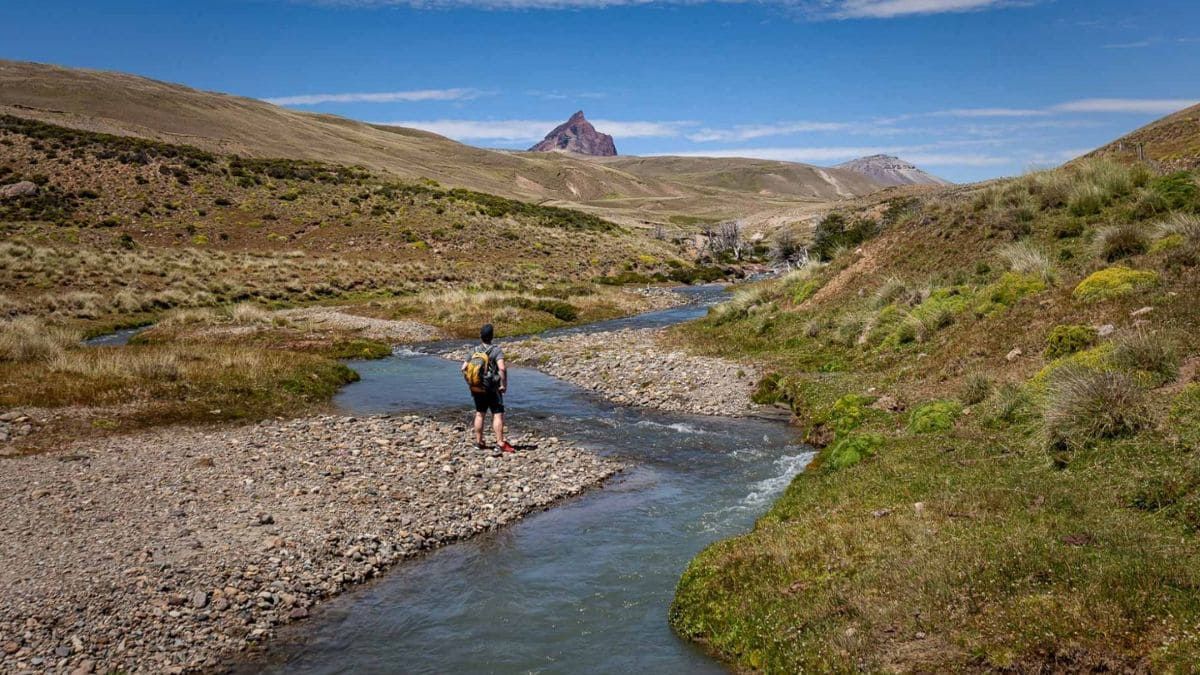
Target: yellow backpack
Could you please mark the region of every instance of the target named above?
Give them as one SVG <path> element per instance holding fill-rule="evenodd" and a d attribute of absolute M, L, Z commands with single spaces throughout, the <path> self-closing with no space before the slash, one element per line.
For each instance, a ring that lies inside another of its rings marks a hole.
<path fill-rule="evenodd" d="M 496 365 L 491 356 L 491 348 L 474 352 L 467 362 L 467 366 L 464 372 L 464 377 L 472 392 L 480 394 L 487 393 L 493 390 L 496 384 Z"/>

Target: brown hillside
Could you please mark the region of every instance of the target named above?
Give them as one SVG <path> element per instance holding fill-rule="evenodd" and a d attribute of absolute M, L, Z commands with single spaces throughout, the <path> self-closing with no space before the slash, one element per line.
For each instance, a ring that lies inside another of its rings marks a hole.
<path fill-rule="evenodd" d="M 1196 105 L 1146 125 L 1086 155 L 1088 157 L 1109 157 L 1126 161 L 1132 161 L 1140 158 L 1161 163 L 1167 169 L 1183 169 L 1200 167 L 1200 105 Z"/>
<path fill-rule="evenodd" d="M 658 169 L 658 158 L 613 165 L 555 153 L 510 153 L 473 148 L 424 131 L 372 125 L 334 116 L 290 110 L 253 99 L 199 90 L 131 75 L 0 60 L 0 112 L 81 129 L 190 145 L 213 152 L 259 158 L 278 157 L 359 165 L 409 179 L 429 178 L 445 184 L 527 200 L 547 200 L 580 207 L 626 223 L 648 220 L 667 221 L 673 216 L 709 219 L 750 216 L 814 200 L 830 200 L 869 193 L 879 186 L 834 169 L 817 169 L 805 165 L 737 160 L 679 158 Z M 730 177 L 716 179 L 724 170 Z"/>

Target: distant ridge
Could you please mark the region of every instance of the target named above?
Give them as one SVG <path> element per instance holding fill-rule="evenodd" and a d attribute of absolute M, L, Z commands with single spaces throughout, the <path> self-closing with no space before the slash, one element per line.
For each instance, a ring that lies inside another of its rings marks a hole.
<path fill-rule="evenodd" d="M 592 124 L 586 119 L 583 111 L 577 111 L 567 121 L 550 131 L 544 139 L 530 148 L 529 152 L 568 152 L 593 156 L 611 157 L 618 155 L 612 136 L 598 132 Z"/>
<path fill-rule="evenodd" d="M 882 154 L 878 154 L 853 160 L 837 165 L 837 168 L 851 170 L 869 177 L 881 184 L 887 186 L 914 185 L 951 185 L 951 182 L 923 171 L 913 164 L 894 156 Z"/>

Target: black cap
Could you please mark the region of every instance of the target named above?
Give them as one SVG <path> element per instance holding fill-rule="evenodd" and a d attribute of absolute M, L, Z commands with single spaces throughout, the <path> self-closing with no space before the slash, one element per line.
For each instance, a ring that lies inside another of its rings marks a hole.
<path fill-rule="evenodd" d="M 480 338 L 485 343 L 491 343 L 494 336 L 494 329 L 491 323 L 483 325 L 480 331 Z"/>

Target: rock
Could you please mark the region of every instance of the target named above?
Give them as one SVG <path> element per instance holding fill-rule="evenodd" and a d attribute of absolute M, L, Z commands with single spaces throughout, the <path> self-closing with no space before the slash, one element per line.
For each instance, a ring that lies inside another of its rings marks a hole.
<path fill-rule="evenodd" d="M 16 411 L 10 411 L 0 415 L 0 422 L 13 422 L 19 419 L 23 415 Z"/>
<path fill-rule="evenodd" d="M 256 523 L 259 525 L 270 525 L 275 523 L 274 517 L 268 513 L 259 513 L 256 518 Z"/>
<path fill-rule="evenodd" d="M 2 649 L 5 653 L 11 655 L 16 653 L 20 649 L 20 645 L 14 641 L 8 641 L 3 644 Z"/>
<path fill-rule="evenodd" d="M 879 410 L 896 413 L 905 411 L 906 407 L 893 396 L 885 394 L 876 399 L 869 407 Z"/>
<path fill-rule="evenodd" d="M 291 610 L 288 615 L 290 619 L 297 620 L 305 618 L 309 616 L 309 613 L 307 609 L 303 607 L 298 607 Z"/>
<path fill-rule="evenodd" d="M 1012 362 L 1019 358 L 1023 355 L 1023 350 L 1018 347 L 1011 350 L 1005 357 L 1007 361 Z"/>
<path fill-rule="evenodd" d="M 1112 335 L 1115 331 L 1115 326 L 1112 324 L 1105 324 L 1097 327 L 1097 335 L 1102 338 L 1106 338 Z"/>
<path fill-rule="evenodd" d="M 1155 309 L 1150 306 L 1146 306 L 1130 312 L 1130 317 L 1134 318 L 1143 316 L 1151 312 Z"/>
<path fill-rule="evenodd" d="M 192 608 L 201 609 L 208 605 L 208 596 L 204 591 L 198 590 L 192 594 L 190 600 Z"/>
<path fill-rule="evenodd" d="M 0 187 L 0 199 L 6 199 L 38 194 L 39 190 L 38 184 L 28 181 L 21 181 L 16 183 L 11 184 Z"/>
<path fill-rule="evenodd" d="M 586 120 L 583 111 L 576 111 L 567 121 L 550 131 L 543 140 L 528 149 L 532 152 L 568 152 L 596 156 L 616 156 L 617 152 L 612 136 L 598 132 L 590 122 Z"/>

